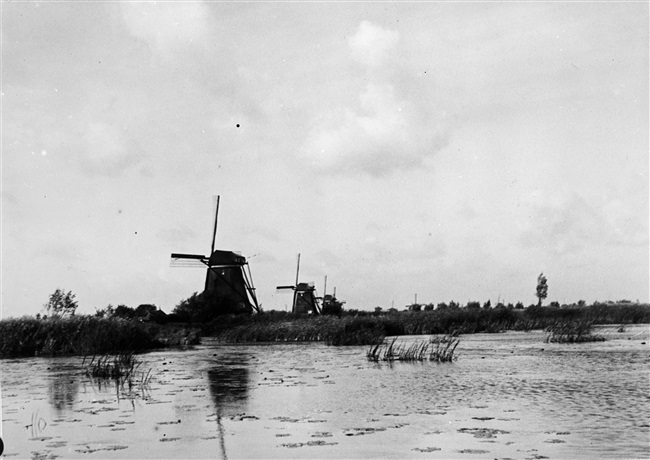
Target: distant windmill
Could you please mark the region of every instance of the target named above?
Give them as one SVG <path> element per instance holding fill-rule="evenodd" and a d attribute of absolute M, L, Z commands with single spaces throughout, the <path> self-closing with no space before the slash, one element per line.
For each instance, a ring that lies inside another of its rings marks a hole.
<path fill-rule="evenodd" d="M 199 264 L 207 265 L 207 270 L 204 291 L 211 296 L 220 300 L 220 304 L 214 307 L 224 309 L 224 313 L 232 311 L 228 308 L 235 304 L 237 311 L 260 311 L 256 296 L 249 265 L 244 257 L 234 252 L 215 249 L 220 196 L 213 197 L 216 209 L 215 213 L 210 256 L 195 254 L 171 253 L 172 265 L 179 266 L 193 266 Z"/>
<path fill-rule="evenodd" d="M 298 254 L 296 277 L 295 285 L 289 285 L 277 286 L 277 290 L 294 290 L 292 309 L 292 313 L 320 314 L 320 309 L 316 295 L 315 287 L 313 282 L 309 283 L 299 283 L 300 258 L 300 254 Z"/>

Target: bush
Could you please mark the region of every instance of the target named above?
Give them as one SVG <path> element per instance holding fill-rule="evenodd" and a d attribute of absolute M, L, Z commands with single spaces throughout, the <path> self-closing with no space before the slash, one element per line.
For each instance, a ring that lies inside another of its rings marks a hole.
<path fill-rule="evenodd" d="M 199 294 L 195 292 L 192 296 L 180 302 L 171 313 L 179 320 L 185 322 L 192 322 L 207 323 L 222 315 L 226 315 L 244 313 L 250 313 L 241 311 L 238 305 L 233 299 L 216 295 L 208 292 L 203 292 Z"/>

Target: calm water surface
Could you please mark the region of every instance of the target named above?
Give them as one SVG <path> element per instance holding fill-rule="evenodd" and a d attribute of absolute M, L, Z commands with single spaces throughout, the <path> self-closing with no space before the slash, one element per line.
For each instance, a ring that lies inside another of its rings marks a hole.
<path fill-rule="evenodd" d="M 457 349 L 458 360 L 452 364 L 418 363 L 377 364 L 366 361 L 366 347 L 328 347 L 322 344 L 281 344 L 246 346 L 229 346 L 207 343 L 189 351 L 161 351 L 140 355 L 142 371 L 152 371 L 150 383 L 122 389 L 86 378 L 80 357 L 1 360 L 2 434 L 6 458 L 494 458 L 650 458 L 650 325 L 629 327 L 621 334 L 614 328 L 601 328 L 608 341 L 575 345 L 544 343 L 542 332 L 466 335 Z"/>

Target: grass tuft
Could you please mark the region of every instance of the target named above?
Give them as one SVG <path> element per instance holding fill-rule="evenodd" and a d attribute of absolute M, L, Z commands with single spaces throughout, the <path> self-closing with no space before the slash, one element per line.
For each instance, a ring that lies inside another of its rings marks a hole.
<path fill-rule="evenodd" d="M 114 355 L 104 355 L 99 357 L 93 356 L 86 365 L 87 358 L 85 356 L 81 364 L 86 366 L 86 376 L 100 380 L 114 380 L 121 388 L 126 384 L 130 388 L 137 384 L 143 386 L 149 385 L 151 377 L 151 370 L 144 372 L 138 370 L 142 363 L 138 360 L 133 352 L 125 352 Z"/>
<path fill-rule="evenodd" d="M 455 335 L 449 335 L 442 337 L 433 337 L 426 341 L 417 341 L 410 344 L 397 343 L 397 337 L 388 342 L 382 341 L 371 346 L 367 352 L 367 358 L 371 361 L 377 362 L 382 361 L 388 362 L 399 361 L 407 362 L 420 361 L 451 362 L 455 360 L 454 352 L 460 341 Z"/>
<path fill-rule="evenodd" d="M 588 342 L 605 341 L 605 338 L 599 335 L 592 334 L 591 329 L 594 323 L 593 321 L 585 320 L 577 320 L 573 321 L 558 322 L 546 329 L 545 343 L 577 343 Z"/>

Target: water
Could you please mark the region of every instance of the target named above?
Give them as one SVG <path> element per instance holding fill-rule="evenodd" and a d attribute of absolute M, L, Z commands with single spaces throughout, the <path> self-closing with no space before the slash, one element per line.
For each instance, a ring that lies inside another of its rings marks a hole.
<path fill-rule="evenodd" d="M 6 458 L 435 458 L 650 458 L 650 329 L 647 325 L 630 327 L 622 334 L 610 327 L 599 330 L 608 341 L 573 345 L 544 343 L 542 332 L 462 335 L 456 363 L 397 363 L 390 365 L 366 361 L 366 347 L 328 347 L 322 344 L 281 344 L 246 346 L 228 346 L 206 343 L 190 351 L 168 350 L 139 355 L 142 371 L 151 371 L 150 383 L 122 389 L 87 378 L 80 357 L 1 360 L 2 434 Z"/>

